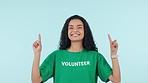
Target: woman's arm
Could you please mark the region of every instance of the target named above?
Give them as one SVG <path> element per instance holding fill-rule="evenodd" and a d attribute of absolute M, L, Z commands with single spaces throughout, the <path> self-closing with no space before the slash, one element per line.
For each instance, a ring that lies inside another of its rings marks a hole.
<path fill-rule="evenodd" d="M 33 43 L 34 57 L 32 68 L 32 83 L 39 83 L 43 80 L 42 79 L 40 75 L 39 62 L 40 64 L 40 57 L 42 48 L 41 41 L 41 37 L 39 33 L 39 39 Z"/>
<path fill-rule="evenodd" d="M 120 74 L 120 70 L 119 63 L 117 58 L 113 58 L 115 59 L 112 59 L 112 63 L 113 73 L 109 78 L 109 80 L 110 80 L 114 83 L 120 83 L 121 78 Z"/>
<path fill-rule="evenodd" d="M 108 37 L 110 42 L 110 46 L 111 56 L 112 62 L 113 74 L 109 77 L 109 81 L 110 80 L 114 83 L 120 83 L 121 79 L 120 70 L 118 59 L 117 50 L 118 52 L 118 44 L 116 40 L 112 41 L 112 40 L 109 34 L 108 33 Z"/>

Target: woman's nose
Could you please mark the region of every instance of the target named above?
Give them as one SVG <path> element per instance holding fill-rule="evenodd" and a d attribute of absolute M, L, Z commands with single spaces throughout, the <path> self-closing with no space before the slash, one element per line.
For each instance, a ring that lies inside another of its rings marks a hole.
<path fill-rule="evenodd" d="M 74 28 L 73 31 L 78 31 L 77 28 Z"/>

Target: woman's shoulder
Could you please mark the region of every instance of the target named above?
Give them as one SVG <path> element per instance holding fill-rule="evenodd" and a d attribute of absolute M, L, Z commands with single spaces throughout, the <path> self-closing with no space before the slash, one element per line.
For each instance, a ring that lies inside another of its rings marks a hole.
<path fill-rule="evenodd" d="M 57 54 L 62 53 L 66 50 L 62 50 L 58 49 L 56 50 L 55 50 L 51 53 Z"/>
<path fill-rule="evenodd" d="M 57 49 L 53 51 L 47 56 L 50 57 L 54 57 L 61 54 L 61 52 L 62 54 L 64 50 L 61 50 Z"/>
<path fill-rule="evenodd" d="M 98 54 L 100 52 L 93 50 L 86 50 L 87 53 L 92 53 L 90 54 L 94 53 L 92 54 Z"/>
<path fill-rule="evenodd" d="M 89 53 L 87 54 L 95 55 L 100 57 L 101 56 L 102 58 L 103 55 L 98 51 L 90 50 L 85 52 Z"/>

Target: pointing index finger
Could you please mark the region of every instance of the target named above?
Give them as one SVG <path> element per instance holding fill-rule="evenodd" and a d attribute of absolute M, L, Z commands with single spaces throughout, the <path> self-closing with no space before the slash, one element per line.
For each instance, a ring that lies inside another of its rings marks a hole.
<path fill-rule="evenodd" d="M 111 44 L 112 40 L 109 34 L 108 35 L 108 37 Z"/>
<path fill-rule="evenodd" d="M 42 35 L 38 34 L 38 38 L 41 43 L 41 36 Z"/>

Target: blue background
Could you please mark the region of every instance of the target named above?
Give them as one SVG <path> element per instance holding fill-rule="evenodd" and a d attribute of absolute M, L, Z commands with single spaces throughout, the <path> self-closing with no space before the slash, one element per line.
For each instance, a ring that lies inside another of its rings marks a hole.
<path fill-rule="evenodd" d="M 98 47 L 100 52 L 102 53 L 109 63 L 111 65 L 110 53 L 109 48 L 109 43 L 107 35 L 109 33 L 113 39 L 117 39 L 119 43 L 119 50 L 118 52 L 122 78 L 121 83 L 145 83 L 148 78 L 148 36 L 148 1 L 146 0 L 97 0 L 72 0 L 74 1 L 68 0 L 1 0 L 0 3 L 0 83 L 31 83 L 31 73 L 33 58 L 34 57 L 33 53 L 32 44 L 38 37 L 38 33 L 41 33 L 43 48 L 41 58 L 41 64 L 48 54 L 57 49 L 58 47 L 59 40 L 62 27 L 66 19 L 70 16 L 76 14 L 83 16 L 88 22 L 91 28 L 96 43 Z M 52 79 L 51 79 L 46 83 L 52 83 Z M 104 83 L 99 80 L 98 81 L 100 83 Z"/>

